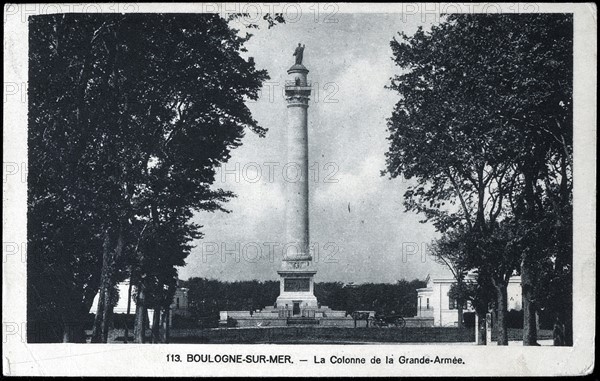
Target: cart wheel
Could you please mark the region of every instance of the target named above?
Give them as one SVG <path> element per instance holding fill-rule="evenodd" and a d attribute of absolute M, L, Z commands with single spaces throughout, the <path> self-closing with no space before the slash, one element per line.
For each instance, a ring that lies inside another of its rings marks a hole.
<path fill-rule="evenodd" d="M 401 316 L 397 321 L 397 327 L 402 328 L 404 328 L 406 326 L 406 322 Z"/>

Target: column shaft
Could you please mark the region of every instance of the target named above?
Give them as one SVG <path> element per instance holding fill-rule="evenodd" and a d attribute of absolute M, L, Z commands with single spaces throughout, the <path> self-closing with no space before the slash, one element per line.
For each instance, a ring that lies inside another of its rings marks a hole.
<path fill-rule="evenodd" d="M 300 259 L 309 257 L 309 246 L 308 182 L 308 161 L 307 106 L 302 104 L 289 104 L 288 109 L 287 152 L 287 160 L 285 172 L 286 188 L 286 244 L 291 245 L 287 254 L 296 256 Z"/>

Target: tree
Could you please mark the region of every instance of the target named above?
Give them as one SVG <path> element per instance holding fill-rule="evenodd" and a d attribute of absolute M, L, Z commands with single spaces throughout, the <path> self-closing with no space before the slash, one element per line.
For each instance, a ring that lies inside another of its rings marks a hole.
<path fill-rule="evenodd" d="M 457 301 L 459 324 L 462 320 L 462 306 L 466 301 L 470 301 L 478 317 L 479 324 L 478 328 L 479 342 L 482 346 L 486 344 L 486 332 L 485 321 L 490 305 L 495 304 L 498 311 L 498 305 L 501 306 L 498 314 L 500 322 L 498 326 L 500 331 L 500 338 L 507 337 L 507 332 L 503 322 L 506 301 L 506 289 L 509 280 L 517 265 L 518 254 L 514 254 L 515 250 L 510 250 L 508 239 L 499 235 L 501 230 L 497 226 L 492 236 L 482 237 L 463 226 L 458 225 L 455 229 L 446 231 L 443 236 L 432 245 L 432 252 L 435 258 L 450 269 L 456 281 L 451 287 L 448 295 Z M 466 275 L 471 271 L 471 276 Z"/>
<path fill-rule="evenodd" d="M 488 43 L 475 31 L 469 29 L 473 21 L 457 17 L 432 28 L 428 35 L 421 28 L 410 38 L 402 34 L 403 42 L 392 41 L 395 62 L 407 72 L 394 78 L 390 87 L 402 94 L 388 123 L 390 146 L 387 156 L 386 171 L 392 178 L 402 175 L 408 179 L 416 177 L 417 185 L 411 186 L 405 194 L 405 205 L 408 210 L 425 214 L 423 222 L 432 221 L 437 230 L 443 233 L 461 223 L 471 232 L 484 236 L 492 234 L 498 220 L 502 215 L 507 187 L 506 175 L 510 167 L 504 143 L 508 143 L 497 113 L 501 100 L 489 96 L 489 89 L 493 87 L 495 73 L 484 65 L 495 58 L 486 56 L 485 47 Z M 500 288 L 506 282 L 499 278 Z M 499 289 L 498 298 L 503 296 Z M 499 316 L 506 312 L 499 310 Z"/>
<path fill-rule="evenodd" d="M 569 17 L 562 15 L 452 15 L 426 33 L 421 28 L 411 37 L 401 34 L 401 42 L 394 39 L 391 43 L 395 61 L 405 72 L 393 78 L 390 87 L 401 95 L 388 124 L 390 145 L 387 155 L 386 171 L 392 178 L 402 175 L 408 179 L 415 177 L 417 184 L 410 187 L 404 196 L 407 210 L 423 213 L 426 221 L 432 221 L 438 230 L 443 233 L 459 224 L 466 226 L 472 237 L 482 241 L 472 249 L 483 253 L 480 249 L 509 238 L 523 247 L 524 240 L 507 232 L 513 228 L 523 233 L 522 223 L 515 220 L 503 225 L 503 220 L 512 216 L 530 224 L 540 218 L 531 213 L 527 219 L 506 204 L 527 195 L 529 211 L 537 201 L 530 194 L 539 188 L 533 186 L 546 171 L 530 169 L 550 166 L 546 141 L 568 142 L 570 103 L 569 76 L 570 60 Z M 502 301 L 515 252 L 492 250 L 507 261 L 504 273 L 490 272 L 497 290 L 499 319 L 503 321 Z M 521 263 L 518 267 L 525 279 L 526 289 L 531 282 L 526 271 L 536 259 L 530 256 L 529 250 L 520 252 Z M 526 320 L 531 323 L 531 314 L 526 306 Z M 498 344 L 508 344 L 502 336 Z M 556 124 L 563 133 L 556 133 Z M 531 142 L 537 142 L 532 151 Z M 481 264 L 491 263 L 480 259 Z"/>
<path fill-rule="evenodd" d="M 30 17 L 29 153 L 28 194 L 28 304 L 28 319 L 29 323 L 54 321 L 58 325 L 53 329 L 63 341 L 84 341 L 83 324 L 99 286 L 103 281 L 100 275 L 104 260 L 100 253 L 113 251 L 105 244 L 110 241 L 108 220 L 120 206 L 111 196 L 115 188 L 114 165 L 105 159 L 114 154 L 106 143 L 110 126 L 110 109 L 106 103 L 98 102 L 106 88 L 100 81 L 107 75 L 93 62 L 107 59 L 106 51 L 91 48 L 97 41 L 95 31 L 98 25 L 89 21 L 88 15 L 75 18 L 64 15 Z M 90 104 L 100 105 L 93 116 L 87 111 Z M 51 341 L 58 340 L 55 334 Z"/>
<path fill-rule="evenodd" d="M 29 270 L 30 319 L 63 321 L 64 341 L 84 340 L 81 323 L 96 293 L 100 288 L 97 336 L 99 341 L 106 341 L 106 319 L 112 308 L 106 299 L 127 263 L 136 286 L 141 317 L 145 314 L 146 278 L 166 285 L 175 265 L 182 264 L 190 249 L 188 242 L 199 237 L 201 226 L 186 223 L 196 210 L 216 211 L 233 194 L 211 188 L 217 166 L 229 159 L 230 151 L 240 145 L 247 129 L 264 136 L 265 132 L 252 117 L 244 102 L 248 99 L 256 99 L 261 85 L 268 77 L 265 71 L 256 69 L 252 60 L 245 61 L 240 55 L 250 35 L 242 36 L 218 15 L 187 15 L 165 14 L 141 15 L 65 15 L 32 16 L 30 39 L 29 190 L 28 200 L 30 265 Z M 149 234 L 169 232 L 170 249 L 158 252 L 148 245 Z M 156 272 L 149 259 L 169 265 Z M 77 335 L 69 327 L 73 321 L 77 327 Z"/>
<path fill-rule="evenodd" d="M 528 95 L 512 98 L 507 101 L 509 108 L 514 111 L 511 116 L 513 121 L 509 126 L 510 133 L 515 137 L 514 141 L 516 154 L 514 159 L 517 176 L 514 182 L 511 203 L 513 216 L 525 227 L 520 268 L 523 291 L 523 341 L 524 345 L 536 345 L 536 313 L 541 295 L 536 296 L 536 285 L 540 284 L 548 261 L 558 264 L 551 270 L 562 274 L 567 283 L 559 300 L 564 303 L 560 318 L 571 329 L 571 314 L 563 311 L 572 311 L 571 271 L 572 255 L 572 192 L 573 118 L 572 101 L 573 87 L 572 80 L 573 21 L 571 15 L 542 15 L 520 23 L 520 32 L 516 35 L 518 44 L 510 53 L 510 61 L 514 63 L 509 73 L 517 78 L 512 84 L 515 93 Z"/>
<path fill-rule="evenodd" d="M 315 295 L 321 304 L 336 310 L 341 310 L 351 313 L 358 310 L 370 310 L 374 307 L 387 314 L 400 314 L 404 316 L 415 316 L 417 311 L 417 289 L 426 286 L 425 282 L 416 279 L 411 281 L 400 280 L 393 284 L 371 283 L 356 285 L 349 287 L 340 282 L 324 282 L 315 284 Z M 260 282 L 256 281 L 225 282 L 212 279 L 192 278 L 183 283 L 189 290 L 188 295 L 193 314 L 196 320 L 211 320 L 214 324 L 219 318 L 219 310 L 245 310 L 259 308 L 273 304 L 279 293 L 279 281 Z"/>
<path fill-rule="evenodd" d="M 490 306 L 493 305 L 496 298 L 496 294 L 492 283 L 491 282 L 491 276 L 478 269 L 470 273 L 476 278 L 466 280 L 461 288 L 458 292 L 467 300 L 471 302 L 472 307 L 473 307 L 478 318 L 478 323 L 477 332 L 479 345 L 486 345 L 487 332 L 486 327 L 486 315 L 490 310 Z M 455 292 L 452 288 L 450 292 Z"/>
<path fill-rule="evenodd" d="M 469 247 L 467 261 L 474 264 L 474 268 L 478 269 L 480 273 L 478 280 L 483 280 L 482 285 L 492 285 L 496 294 L 496 327 L 498 334 L 498 345 L 508 345 L 507 320 L 506 316 L 508 302 L 507 289 L 510 278 L 514 275 L 518 267 L 521 254 L 520 238 L 522 237 L 510 217 L 498 223 L 491 234 L 482 235 L 476 232 L 471 234 L 466 240 Z M 489 281 L 480 275 L 481 274 L 489 276 Z"/>

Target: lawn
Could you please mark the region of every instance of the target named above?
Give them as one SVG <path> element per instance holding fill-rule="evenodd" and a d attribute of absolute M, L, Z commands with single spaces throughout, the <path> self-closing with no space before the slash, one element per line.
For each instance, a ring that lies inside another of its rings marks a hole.
<path fill-rule="evenodd" d="M 350 328 L 328 327 L 324 328 L 310 327 L 272 327 L 268 328 L 209 329 L 175 329 L 171 331 L 171 343 L 212 343 L 231 344 L 235 343 L 252 344 L 333 344 L 378 342 L 401 343 L 438 342 L 474 342 L 474 330 L 470 329 L 427 327 L 401 328 Z"/>
<path fill-rule="evenodd" d="M 256 344 L 339 344 L 350 343 L 355 344 L 375 342 L 404 343 L 437 343 L 474 342 L 474 330 L 445 327 L 374 328 L 306 327 L 266 327 L 260 328 L 204 329 L 197 328 L 191 329 L 172 329 L 170 335 L 172 343 Z M 508 328 L 508 335 L 509 341 L 522 341 L 522 329 Z M 109 342 L 123 342 L 123 330 L 113 330 L 109 336 Z M 538 340 L 552 339 L 552 330 L 538 330 Z M 492 331 L 492 340 L 496 342 L 497 336 L 495 330 Z M 146 334 L 150 338 L 150 329 Z"/>
<path fill-rule="evenodd" d="M 523 337 L 523 330 L 519 328 L 508 328 L 508 341 L 522 341 Z M 553 339 L 553 330 L 538 330 L 538 340 Z M 494 328 L 492 331 L 492 340 L 495 341 L 497 340 L 497 333 Z"/>

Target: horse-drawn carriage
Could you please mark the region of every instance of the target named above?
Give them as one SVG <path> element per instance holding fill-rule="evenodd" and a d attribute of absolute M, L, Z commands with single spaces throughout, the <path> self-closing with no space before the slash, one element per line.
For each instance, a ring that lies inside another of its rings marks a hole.
<path fill-rule="evenodd" d="M 375 313 L 373 317 L 369 311 L 356 311 L 351 314 L 354 319 L 356 328 L 356 322 L 360 320 L 365 320 L 367 328 L 370 326 L 379 328 L 384 327 L 396 327 L 401 328 L 405 327 L 406 323 L 404 319 L 401 315 L 394 314 L 388 315 L 384 315 L 380 313 Z"/>
<path fill-rule="evenodd" d="M 392 315 L 375 314 L 375 316 L 369 317 L 371 326 L 380 328 L 383 327 L 394 327 L 401 328 L 405 327 L 406 323 L 404 319 L 401 315 L 391 314 Z"/>

